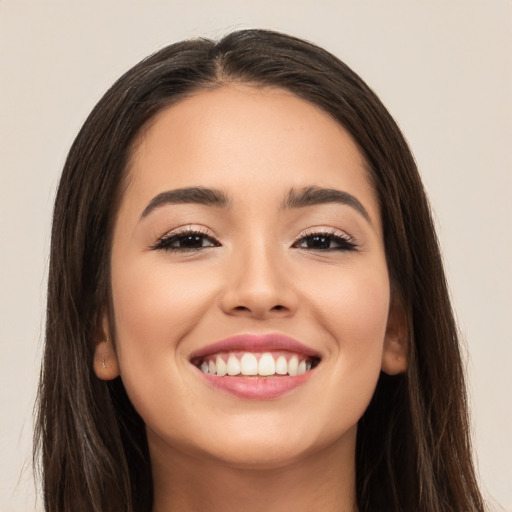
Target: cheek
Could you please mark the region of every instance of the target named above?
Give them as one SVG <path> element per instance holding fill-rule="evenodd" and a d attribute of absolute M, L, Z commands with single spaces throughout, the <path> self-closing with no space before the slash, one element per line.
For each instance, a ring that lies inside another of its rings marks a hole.
<path fill-rule="evenodd" d="M 311 285 L 315 314 L 323 328 L 327 330 L 332 340 L 330 358 L 336 366 L 335 374 L 340 381 L 350 382 L 353 389 L 366 393 L 369 401 L 380 372 L 389 309 L 390 291 L 387 269 L 384 262 L 377 261 L 372 265 L 363 266 L 339 272 L 337 277 L 324 278 L 324 286 L 319 286 L 318 275 L 316 285 Z"/>
<path fill-rule="evenodd" d="M 334 272 L 327 272 L 323 275 L 311 273 L 311 278 L 308 286 L 316 314 L 337 341 L 340 348 L 349 347 L 357 351 L 373 344 L 382 345 L 386 328 L 390 297 L 390 289 L 387 269 L 384 262 L 378 260 L 370 264 L 360 265 L 338 269 Z"/>
<path fill-rule="evenodd" d="M 152 345 L 163 335 L 184 329 L 200 315 L 205 303 L 211 296 L 211 280 L 201 279 L 201 270 L 196 267 L 183 265 L 178 272 L 171 266 L 161 262 L 147 263 L 120 266 L 112 276 L 113 299 L 118 337 L 122 339 L 136 338 L 144 344 Z M 140 334 L 152 332 L 156 337 L 152 340 Z"/>
<path fill-rule="evenodd" d="M 329 363 L 332 367 L 330 384 L 332 393 L 325 398 L 326 410 L 335 412 L 326 416 L 331 419 L 328 423 L 334 437 L 339 434 L 340 429 L 347 429 L 359 420 L 368 406 L 374 393 L 381 371 L 383 346 L 385 337 L 388 314 L 390 289 L 386 271 L 380 270 L 376 267 L 367 271 L 344 275 L 336 287 L 325 293 L 318 300 L 317 315 L 322 318 L 319 323 L 325 327 L 334 341 Z"/>
<path fill-rule="evenodd" d="M 186 265 L 177 273 L 168 265 L 158 262 L 151 264 L 113 265 L 112 288 L 116 334 L 116 348 L 123 382 L 134 404 L 138 402 L 133 393 L 142 394 L 150 390 L 144 388 L 151 383 L 150 376 L 159 372 L 164 376 L 180 371 L 178 354 L 181 340 L 197 323 L 211 303 L 214 295 L 212 282 L 201 278 L 202 273 L 191 266 L 187 270 Z"/>

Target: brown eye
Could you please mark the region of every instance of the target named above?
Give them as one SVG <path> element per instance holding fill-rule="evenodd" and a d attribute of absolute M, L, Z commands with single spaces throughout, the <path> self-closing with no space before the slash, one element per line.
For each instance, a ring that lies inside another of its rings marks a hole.
<path fill-rule="evenodd" d="M 167 235 L 160 239 L 153 248 L 156 249 L 162 249 L 166 251 L 189 251 L 200 250 L 204 248 L 221 246 L 215 239 L 203 233 L 197 232 L 181 232 L 183 233 L 178 233 Z"/>
<path fill-rule="evenodd" d="M 296 242 L 292 247 L 297 248 L 312 250 L 326 251 L 330 250 L 345 251 L 351 251 L 356 249 L 356 245 L 349 237 L 326 233 L 314 233 L 303 237 Z"/>

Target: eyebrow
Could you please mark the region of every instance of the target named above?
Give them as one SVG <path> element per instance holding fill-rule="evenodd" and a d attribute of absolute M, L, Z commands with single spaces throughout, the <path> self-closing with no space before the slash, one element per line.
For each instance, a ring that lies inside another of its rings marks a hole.
<path fill-rule="evenodd" d="M 284 200 L 282 207 L 286 209 L 293 208 L 300 208 L 329 203 L 335 203 L 350 206 L 363 216 L 371 224 L 371 218 L 367 211 L 359 200 L 350 193 L 336 189 L 324 188 L 313 186 L 298 190 L 292 189 Z"/>
<path fill-rule="evenodd" d="M 367 221 L 371 223 L 371 219 L 367 211 L 358 199 L 350 193 L 341 190 L 311 186 L 298 190 L 292 188 L 281 205 L 283 209 L 303 208 L 320 204 L 335 203 L 349 206 L 353 208 L 364 217 Z M 223 208 L 227 207 L 230 202 L 228 196 L 221 190 L 207 188 L 206 187 L 187 187 L 163 192 L 154 197 L 145 208 L 141 215 L 140 220 L 144 219 L 150 212 L 162 206 L 169 204 L 179 204 L 190 203 Z"/>
<path fill-rule="evenodd" d="M 227 195 L 223 192 L 219 190 L 202 187 L 187 187 L 163 192 L 154 197 L 145 208 L 141 215 L 140 220 L 144 219 L 152 211 L 162 206 L 169 204 L 191 203 L 217 207 L 226 207 L 229 202 Z"/>

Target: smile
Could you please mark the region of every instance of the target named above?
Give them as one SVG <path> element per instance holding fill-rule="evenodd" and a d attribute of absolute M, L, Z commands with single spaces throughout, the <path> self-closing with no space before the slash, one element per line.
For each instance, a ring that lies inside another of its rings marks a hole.
<path fill-rule="evenodd" d="M 303 374 L 315 366 L 317 359 L 301 355 L 283 352 L 273 352 L 255 353 L 251 352 L 235 353 L 231 352 L 209 356 L 195 364 L 205 373 L 220 376 L 257 376 L 261 377 L 284 376 L 294 376 Z"/>
<path fill-rule="evenodd" d="M 242 398 L 256 398 L 265 399 L 278 397 L 300 386 L 308 380 L 312 370 L 320 363 L 320 356 L 313 350 L 286 336 L 273 334 L 274 335 L 238 335 L 210 345 L 192 354 L 190 361 L 199 370 L 206 381 L 216 388 Z"/>

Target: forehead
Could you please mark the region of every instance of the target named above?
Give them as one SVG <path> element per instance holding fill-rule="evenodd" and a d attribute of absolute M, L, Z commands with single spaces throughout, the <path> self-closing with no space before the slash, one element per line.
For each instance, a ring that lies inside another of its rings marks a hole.
<path fill-rule="evenodd" d="M 284 89 L 243 85 L 231 85 L 199 92 L 162 111 L 148 124 L 139 138 L 132 155 L 125 200 L 143 203 L 165 190 L 194 186 L 220 188 L 236 199 L 240 191 L 264 194 L 269 199 L 274 196 L 280 199 L 291 188 L 301 188 L 311 186 L 338 188 L 358 195 L 374 218 L 379 219 L 376 197 L 370 181 L 363 156 L 352 138 L 344 128 L 322 109 Z"/>

